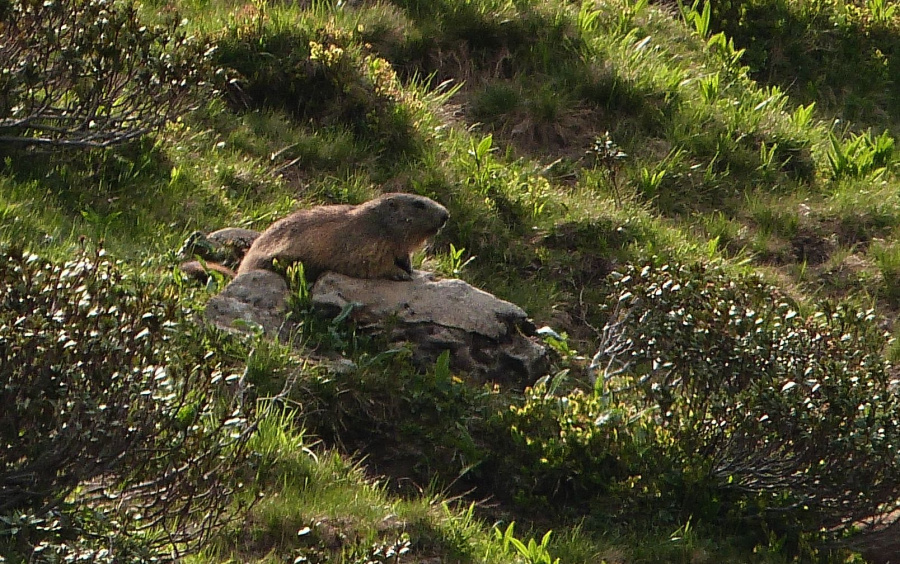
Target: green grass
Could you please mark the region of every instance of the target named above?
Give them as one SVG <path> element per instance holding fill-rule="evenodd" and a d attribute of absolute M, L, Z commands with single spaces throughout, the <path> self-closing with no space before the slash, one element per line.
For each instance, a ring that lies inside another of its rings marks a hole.
<path fill-rule="evenodd" d="M 175 251 L 191 231 L 231 226 L 262 228 L 299 206 L 362 201 L 386 189 L 426 194 L 448 207 L 453 217 L 428 251 L 440 268 L 522 306 L 536 322 L 566 332 L 582 354 L 592 353 L 610 296 L 603 280 L 616 268 L 654 255 L 662 260 L 721 262 L 733 272 L 756 271 L 778 281 L 802 304 L 830 298 L 872 302 L 887 325 L 900 313 L 900 191 L 891 132 L 897 133 L 899 94 L 888 80 L 900 50 L 897 13 L 889 17 L 872 2 L 841 8 L 836 4 L 754 0 L 745 15 L 713 9 L 711 27 L 642 1 L 618 0 L 594 3 L 407 0 L 369 4 L 318 2 L 294 4 L 216 0 L 155 0 L 141 5 L 148 21 L 177 8 L 187 20 L 186 30 L 217 44 L 216 63 L 228 67 L 240 90 L 227 88 L 166 129 L 132 146 L 100 151 L 39 153 L 0 146 L 0 241 L 24 243 L 39 253 L 66 257 L 83 237 L 161 284 L 174 284 Z M 583 521 L 544 521 L 513 503 L 469 511 L 469 498 L 454 504 L 448 483 L 421 484 L 416 494 L 396 495 L 396 476 L 372 475 L 364 452 L 346 452 L 339 431 L 325 444 L 302 432 L 305 422 L 273 413 L 263 420 L 254 448 L 262 461 L 256 481 L 262 494 L 245 526 L 230 531 L 197 562 L 275 562 L 307 555 L 310 560 L 360 562 L 380 544 L 408 540 L 418 556 L 465 562 L 513 562 L 498 546 L 489 517 L 513 521 L 537 541 L 551 528 L 550 553 L 566 562 L 645 562 L 788 561 L 792 556 L 772 541 L 745 546 L 733 531 L 718 531 L 713 524 L 635 524 L 610 533 Z M 281 379 L 305 363 L 293 353 L 262 343 L 233 353 L 265 396 L 279 393 Z M 823 52 L 818 36 L 836 34 L 842 54 L 861 44 L 867 49 L 849 62 L 829 52 L 821 64 L 812 65 L 807 47 Z M 590 149 L 606 139 L 622 150 L 621 160 L 603 161 Z M 368 402 L 364 384 L 345 382 L 341 392 Z M 309 368 L 299 380 L 310 387 L 325 369 Z M 310 59 L 311 42 L 320 44 L 333 58 Z M 476 491 L 470 499 L 487 499 L 491 492 Z"/>
<path fill-rule="evenodd" d="M 251 494 L 259 497 L 247 522 L 226 531 L 214 545 L 188 561 L 197 563 L 228 562 L 276 562 L 303 557 L 313 562 L 363 562 L 378 547 L 404 540 L 415 562 L 438 556 L 448 562 L 495 563 L 518 562 L 515 550 L 498 542 L 499 532 L 507 529 L 511 514 L 492 524 L 480 516 L 474 503 L 455 501 L 430 486 L 414 496 L 394 496 L 384 484 L 366 475 L 364 463 L 355 463 L 332 451 L 324 450 L 319 442 L 294 428 L 294 412 L 272 408 L 262 416 L 251 446 L 258 458 L 257 473 Z M 606 534 L 589 533 L 581 524 L 551 533 L 548 552 L 565 563 L 627 562 L 714 562 L 749 556 L 703 537 L 689 524 L 670 530 L 636 531 L 614 539 Z M 761 548 L 758 555 L 743 561 L 782 562 L 777 553 Z M 513 533 L 527 545 L 529 538 L 541 539 L 547 529 L 521 532 L 521 523 Z"/>

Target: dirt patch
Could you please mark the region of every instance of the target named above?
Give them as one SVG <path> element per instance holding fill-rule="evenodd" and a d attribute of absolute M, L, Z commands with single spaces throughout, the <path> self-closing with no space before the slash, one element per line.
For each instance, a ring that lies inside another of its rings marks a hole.
<path fill-rule="evenodd" d="M 585 152 L 592 144 L 595 139 L 612 127 L 600 112 L 579 104 L 559 111 L 553 118 L 542 117 L 530 108 L 526 107 L 510 114 L 491 125 L 494 134 L 499 142 L 509 145 L 517 155 L 550 161 L 561 159 L 582 165 Z"/>
<path fill-rule="evenodd" d="M 816 277 L 824 294 L 836 298 L 841 298 L 853 292 L 859 291 L 869 278 L 876 275 L 876 270 L 871 262 L 862 254 L 854 253 L 848 255 L 839 262 L 821 266 L 816 272 Z"/>
<path fill-rule="evenodd" d="M 836 247 L 836 241 L 831 237 L 824 236 L 811 229 L 807 229 L 801 228 L 799 232 L 792 238 L 791 243 L 797 262 L 805 262 L 810 266 L 816 266 L 825 263 L 834 251 Z"/>

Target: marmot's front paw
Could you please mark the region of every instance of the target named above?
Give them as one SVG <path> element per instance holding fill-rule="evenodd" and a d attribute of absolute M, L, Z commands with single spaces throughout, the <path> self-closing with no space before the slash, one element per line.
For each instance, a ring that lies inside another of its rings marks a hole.
<path fill-rule="evenodd" d="M 397 281 L 408 281 L 412 280 L 412 274 L 401 269 L 397 269 L 389 274 L 389 279 Z"/>

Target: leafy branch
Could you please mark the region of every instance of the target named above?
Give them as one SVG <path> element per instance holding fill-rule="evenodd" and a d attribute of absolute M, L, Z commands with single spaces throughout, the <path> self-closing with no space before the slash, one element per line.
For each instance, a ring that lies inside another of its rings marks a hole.
<path fill-rule="evenodd" d="M 0 110 L 0 143 L 25 145 L 103 147 L 128 142 L 163 126 L 189 109 L 191 90 L 204 85 L 210 50 L 184 33 L 176 16 L 163 25 L 150 27 L 139 20 L 136 4 L 120 4 L 107 0 L 13 0 L 5 5 L 0 3 Z"/>

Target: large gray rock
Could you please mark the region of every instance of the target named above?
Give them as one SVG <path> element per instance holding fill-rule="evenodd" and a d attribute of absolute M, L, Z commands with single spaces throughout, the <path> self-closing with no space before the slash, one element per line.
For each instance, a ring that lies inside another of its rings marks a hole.
<path fill-rule="evenodd" d="M 366 330 L 386 333 L 390 342 L 411 344 L 414 362 L 424 369 L 432 366 L 441 353 L 449 350 L 452 369 L 464 372 L 476 383 L 494 381 L 517 387 L 528 385 L 545 372 L 548 364 L 547 351 L 534 336 L 534 328 L 521 308 L 458 280 L 436 280 L 426 273 L 416 272 L 413 281 L 363 280 L 326 272 L 311 289 L 312 305 L 324 315 L 337 315 L 350 304 L 355 304 L 350 315 Z M 288 339 L 295 327 L 286 318 L 289 291 L 283 276 L 267 271 L 253 271 L 237 277 L 223 291 L 208 302 L 206 316 L 210 322 L 226 330 L 251 333 L 260 330 L 274 338 Z"/>
<path fill-rule="evenodd" d="M 534 328 L 521 308 L 456 279 L 436 280 L 426 273 L 416 272 L 412 281 L 365 280 L 329 273 L 321 277 L 312 288 L 313 306 L 332 316 L 352 303 L 357 304 L 352 314 L 358 322 L 386 330 L 390 341 L 411 343 L 415 362 L 422 367 L 432 366 L 442 352 L 449 351 L 452 368 L 467 372 L 472 379 L 481 382 L 489 380 L 519 386 L 530 384 L 546 370 L 548 363 L 547 351 L 534 336 Z"/>

